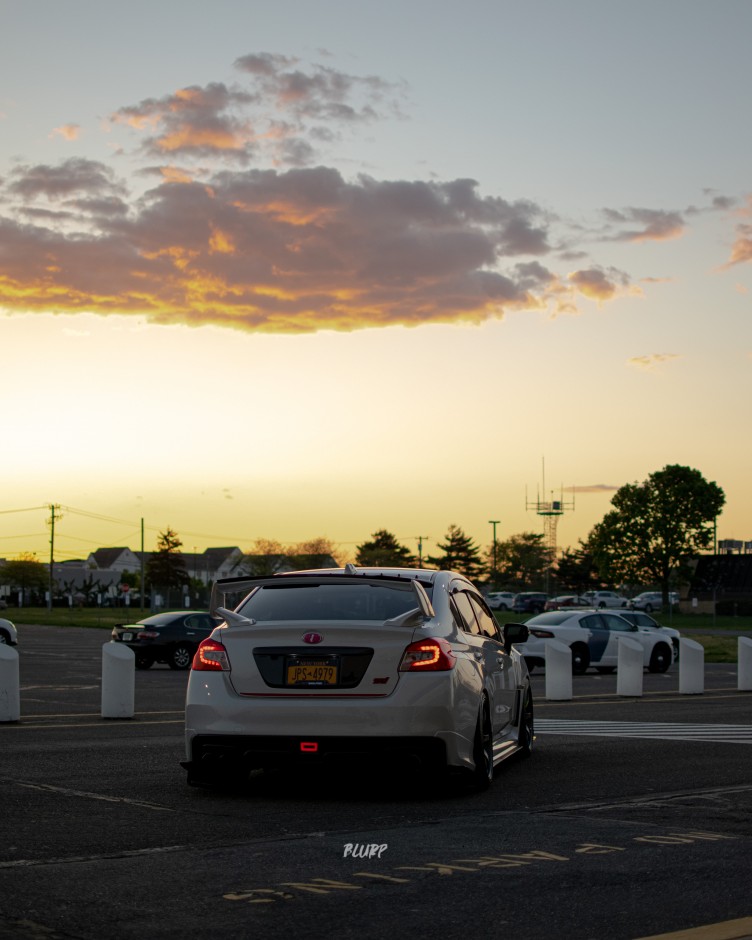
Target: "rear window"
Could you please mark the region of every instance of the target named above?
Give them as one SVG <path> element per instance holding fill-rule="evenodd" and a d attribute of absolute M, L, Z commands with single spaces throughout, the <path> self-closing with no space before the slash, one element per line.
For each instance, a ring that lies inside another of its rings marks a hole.
<path fill-rule="evenodd" d="M 417 600 L 410 584 L 337 584 L 314 583 L 267 585 L 258 587 L 237 611 L 242 614 L 257 621 L 362 620 L 383 622 L 417 607 Z"/>
<path fill-rule="evenodd" d="M 573 617 L 571 611 L 552 611 L 537 616 L 528 621 L 529 624 L 542 625 L 559 625 Z"/>

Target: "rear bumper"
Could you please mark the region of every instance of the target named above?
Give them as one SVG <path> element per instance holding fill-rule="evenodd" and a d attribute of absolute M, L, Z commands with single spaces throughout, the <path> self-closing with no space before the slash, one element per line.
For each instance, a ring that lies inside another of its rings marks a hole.
<path fill-rule="evenodd" d="M 419 768 L 443 768 L 448 765 L 445 743 L 437 737 L 352 737 L 330 736 L 319 737 L 230 735 L 197 735 L 192 739 L 190 759 L 182 763 L 188 773 L 189 782 L 209 782 L 237 777 L 259 768 L 298 770 L 333 767 L 343 764 L 375 769 L 395 766 Z"/>
<path fill-rule="evenodd" d="M 471 769 L 474 765 L 472 754 L 479 702 L 470 690 L 453 686 L 451 671 L 432 675 L 402 675 L 398 688 L 384 697 L 264 696 L 239 696 L 233 691 L 226 673 L 191 673 L 186 698 L 185 753 L 189 776 L 198 774 L 198 768 L 223 762 L 229 767 L 238 764 L 244 768 L 285 765 L 296 762 L 321 763 L 340 759 L 389 761 L 402 759 Z M 316 750 L 301 750 L 301 741 L 318 743 Z"/>

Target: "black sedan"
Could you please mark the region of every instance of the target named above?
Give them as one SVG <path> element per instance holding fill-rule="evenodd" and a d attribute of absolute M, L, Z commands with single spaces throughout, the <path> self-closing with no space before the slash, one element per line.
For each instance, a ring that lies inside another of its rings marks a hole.
<path fill-rule="evenodd" d="M 160 613 L 141 620 L 136 623 L 116 625 L 112 631 L 112 641 L 125 643 L 136 654 L 135 668 L 148 669 L 154 662 L 165 663 L 173 670 L 187 670 L 190 666 L 198 644 L 209 635 L 220 622 L 205 611 L 185 611 Z"/>
<path fill-rule="evenodd" d="M 512 611 L 518 613 L 532 613 L 536 614 L 544 611 L 545 605 L 549 598 L 547 594 L 540 592 L 523 592 L 516 595 L 512 606 Z"/>

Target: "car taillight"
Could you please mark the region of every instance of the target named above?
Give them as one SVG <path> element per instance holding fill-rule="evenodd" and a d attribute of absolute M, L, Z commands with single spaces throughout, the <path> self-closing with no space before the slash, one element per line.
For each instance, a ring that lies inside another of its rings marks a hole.
<path fill-rule="evenodd" d="M 532 629 L 532 627 L 529 631 L 531 635 L 541 638 L 554 638 L 555 634 L 550 631 L 538 629 Z"/>
<path fill-rule="evenodd" d="M 156 631 L 150 630 L 139 631 L 136 635 L 136 639 L 149 639 L 158 638 L 160 634 Z"/>
<path fill-rule="evenodd" d="M 404 652 L 399 669 L 401 671 L 447 671 L 452 669 L 457 661 L 448 642 L 440 638 L 433 638 L 415 642 L 408 646 Z"/>
<path fill-rule="evenodd" d="M 230 671 L 229 659 L 225 647 L 219 642 L 210 638 L 201 641 L 193 659 L 192 666 L 193 671 Z"/>

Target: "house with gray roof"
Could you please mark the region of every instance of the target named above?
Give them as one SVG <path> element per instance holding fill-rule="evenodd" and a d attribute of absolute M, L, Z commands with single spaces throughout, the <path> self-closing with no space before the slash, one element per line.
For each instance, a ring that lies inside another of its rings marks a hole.
<path fill-rule="evenodd" d="M 110 569 L 121 572 L 127 571 L 134 572 L 140 571 L 141 561 L 137 554 L 126 547 L 119 547 L 115 548 L 100 548 L 90 554 L 86 561 L 87 565 L 100 569 Z"/>

